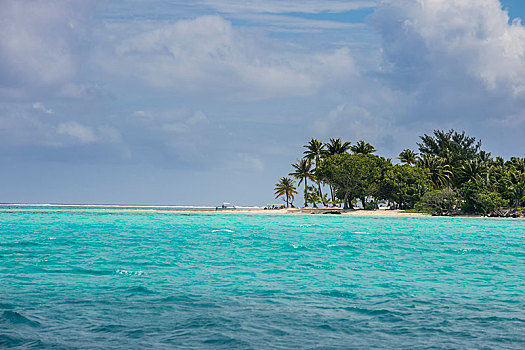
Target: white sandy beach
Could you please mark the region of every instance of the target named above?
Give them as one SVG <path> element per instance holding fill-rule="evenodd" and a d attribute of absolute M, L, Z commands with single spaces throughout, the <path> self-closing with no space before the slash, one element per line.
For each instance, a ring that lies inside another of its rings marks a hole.
<path fill-rule="evenodd" d="M 211 210 L 185 210 L 185 212 L 193 212 L 198 213 L 207 212 L 211 212 L 219 214 L 233 215 L 238 214 L 256 214 L 277 215 L 300 214 L 334 215 L 359 216 L 375 216 L 382 217 L 380 216 L 393 217 L 408 217 L 431 216 L 430 214 L 422 213 L 411 213 L 400 210 L 364 210 L 360 209 L 346 210 L 339 208 L 287 208 L 285 209 L 268 210 L 262 209 L 253 209 Z M 157 210 L 161 212 L 172 211 L 180 211 L 167 209 L 165 210 Z M 341 214 L 336 214 L 338 212 Z"/>

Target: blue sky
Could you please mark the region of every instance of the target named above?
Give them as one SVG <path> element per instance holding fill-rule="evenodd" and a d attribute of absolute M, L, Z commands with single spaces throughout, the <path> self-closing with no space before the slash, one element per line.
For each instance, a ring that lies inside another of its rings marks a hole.
<path fill-rule="evenodd" d="M 214 205 L 226 201 L 242 205 L 258 205 L 273 202 L 273 186 L 279 177 L 286 175 L 311 136 L 324 140 L 337 136 L 353 142 L 363 139 L 375 145 L 381 155 L 395 158 L 403 148 L 415 148 L 418 136 L 436 129 L 457 128 L 482 139 L 484 149 L 503 156 L 525 156 L 523 137 L 525 126 L 525 29 L 519 20 L 525 16 L 525 3 L 517 0 L 401 0 L 397 1 L 353 0 L 242 1 L 238 0 L 156 1 L 19 1 L 0 3 L 0 120 L 1 202 Z"/>

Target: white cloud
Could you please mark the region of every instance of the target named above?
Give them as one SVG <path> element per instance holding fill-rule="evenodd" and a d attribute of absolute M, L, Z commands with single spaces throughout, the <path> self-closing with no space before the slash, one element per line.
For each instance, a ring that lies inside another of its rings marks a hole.
<path fill-rule="evenodd" d="M 148 111 L 138 110 L 132 113 L 133 118 L 134 117 L 138 119 L 139 120 L 146 121 L 150 121 L 154 118 L 153 117 L 152 113 Z"/>
<path fill-rule="evenodd" d="M 47 114 L 54 114 L 54 111 L 51 109 L 46 108 L 43 104 L 39 102 L 36 102 L 32 104 L 33 109 L 39 110 Z"/>
<path fill-rule="evenodd" d="M 76 73 L 77 65 L 74 53 L 71 51 L 71 47 L 78 37 L 78 22 L 87 2 L 69 2 L 60 0 L 40 1 L 14 0 L 0 1 L 0 62 L 0 76 L 5 84 L 9 86 L 32 85 L 47 85 L 60 83 L 72 78 Z"/>
<path fill-rule="evenodd" d="M 162 129 L 168 132 L 185 133 L 193 129 L 191 128 L 203 123 L 207 123 L 208 119 L 206 115 L 201 111 L 197 111 L 189 117 L 175 121 L 170 121 L 162 124 Z"/>
<path fill-rule="evenodd" d="M 97 97 L 107 97 L 110 93 L 105 89 L 97 84 L 93 83 L 85 83 L 71 82 L 67 82 L 61 86 L 58 92 L 58 96 L 67 98 L 86 99 Z"/>
<path fill-rule="evenodd" d="M 372 105 L 367 105 L 362 101 L 357 101 L 354 103 L 348 103 L 339 105 L 320 118 L 313 122 L 312 133 L 325 141 L 336 136 L 354 143 L 359 140 L 365 140 L 371 143 L 384 155 L 391 156 L 395 149 L 399 148 L 399 144 L 404 144 L 407 140 L 406 138 L 407 134 L 413 133 L 413 129 L 409 132 L 405 129 L 398 126 L 392 116 Z M 387 102 L 383 98 L 380 102 Z"/>
<path fill-rule="evenodd" d="M 121 141 L 121 136 L 118 130 L 112 127 L 106 126 L 100 126 L 95 129 L 91 127 L 82 124 L 75 121 L 66 121 L 68 122 L 59 123 L 56 130 L 58 134 L 66 136 L 82 144 L 88 144 L 98 142 L 108 142 L 115 143 Z"/>
<path fill-rule="evenodd" d="M 230 22 L 219 16 L 204 16 L 191 20 L 182 20 L 172 24 L 163 25 L 116 43 L 112 52 L 98 51 L 97 62 L 109 72 L 117 72 L 125 76 L 132 76 L 156 87 L 165 88 L 172 88 L 182 92 L 226 94 L 230 97 L 241 97 L 249 99 L 262 99 L 270 97 L 297 96 L 305 96 L 313 94 L 323 87 L 341 79 L 350 79 L 355 72 L 353 59 L 348 49 L 331 52 L 300 54 L 283 47 L 273 47 L 264 42 L 264 38 L 236 31 Z"/>
<path fill-rule="evenodd" d="M 72 121 L 70 122 L 60 123 L 57 128 L 57 132 L 62 135 L 66 135 L 74 139 L 79 141 L 81 143 L 89 143 L 96 142 L 97 138 L 92 128 L 81 124 L 77 122 Z"/>
<path fill-rule="evenodd" d="M 525 30 L 520 21 L 516 20 L 509 24 L 508 13 L 501 8 L 501 3 L 497 0 L 384 0 L 379 5 L 372 19 L 372 23 L 378 28 L 383 38 L 385 56 L 389 64 L 385 69 L 394 73 L 399 80 L 404 79 L 415 84 L 411 87 L 424 88 L 426 84 L 446 85 L 451 88 L 464 86 L 460 81 L 466 79 L 479 82 L 486 91 L 499 93 L 503 91 L 515 96 L 525 94 Z"/>

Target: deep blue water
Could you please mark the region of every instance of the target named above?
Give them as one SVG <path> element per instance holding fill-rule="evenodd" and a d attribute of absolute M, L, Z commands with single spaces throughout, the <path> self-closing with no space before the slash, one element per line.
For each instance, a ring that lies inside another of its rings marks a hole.
<path fill-rule="evenodd" d="M 309 215 L 241 215 L 206 213 L 151 213 L 121 210 L 63 209 L 50 208 L 10 209 L 0 209 L 0 347 L 71 349 L 146 348 L 305 349 L 392 348 L 462 348 L 525 349 L 525 220 L 430 218 L 393 218 Z"/>

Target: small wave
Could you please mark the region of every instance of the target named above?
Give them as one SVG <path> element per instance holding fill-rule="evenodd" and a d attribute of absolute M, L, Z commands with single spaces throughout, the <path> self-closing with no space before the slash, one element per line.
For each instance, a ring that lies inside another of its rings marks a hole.
<path fill-rule="evenodd" d="M 328 247 L 326 248 L 331 248 L 337 250 L 352 250 L 356 248 L 352 245 L 346 244 L 330 244 L 326 246 Z"/>
<path fill-rule="evenodd" d="M 503 267 L 497 265 L 493 265 L 492 268 L 497 271 L 509 272 L 509 270 Z"/>
<path fill-rule="evenodd" d="M 121 325 L 107 324 L 109 325 L 105 325 L 95 326 L 90 329 L 95 333 L 116 333 L 124 331 L 126 327 Z"/>
<path fill-rule="evenodd" d="M 355 299 L 357 298 L 357 294 L 349 292 L 334 290 L 330 291 L 324 291 L 319 293 L 322 295 L 333 297 L 349 299 Z"/>
<path fill-rule="evenodd" d="M 145 287 L 141 286 L 135 286 L 137 287 L 133 287 L 127 290 L 127 292 L 130 292 L 134 294 L 154 294 L 155 292 Z"/>
<path fill-rule="evenodd" d="M 525 319 L 517 317 L 512 317 L 492 316 L 489 316 L 485 317 L 462 317 L 458 319 L 463 320 L 479 321 L 488 323 L 493 322 L 512 322 L 525 323 Z"/>
<path fill-rule="evenodd" d="M 290 247 L 294 249 L 295 250 L 310 250 L 310 248 L 308 246 L 299 244 L 290 243 L 289 246 Z"/>
<path fill-rule="evenodd" d="M 107 270 L 99 270 L 82 268 L 62 269 L 51 269 L 39 268 L 38 270 L 42 272 L 49 273 L 71 274 L 81 274 L 92 275 L 96 276 L 111 275 L 113 271 Z M 42 260 L 45 261 L 47 260 Z"/>
<path fill-rule="evenodd" d="M 4 319 L 14 324 L 23 324 L 28 325 L 33 327 L 37 327 L 40 326 L 40 322 L 31 320 L 26 317 L 15 311 L 4 311 L 2 315 L 3 319 Z"/>
<path fill-rule="evenodd" d="M 234 233 L 234 231 L 229 229 L 216 229 L 211 231 L 214 233 L 217 232 L 221 232 Z"/>
<path fill-rule="evenodd" d="M 399 313 L 384 309 L 369 309 L 357 307 L 344 307 L 343 309 L 347 311 L 354 312 L 360 314 L 372 316 L 383 315 L 395 315 Z"/>
<path fill-rule="evenodd" d="M 31 241 L 25 240 L 27 241 L 21 241 L 7 242 L 1 244 L 5 247 L 35 247 L 43 245 L 42 243 Z"/>
<path fill-rule="evenodd" d="M 1 334 L 0 335 L 0 346 L 4 347 L 9 348 L 20 346 L 22 345 L 23 341 L 24 340 L 20 339 Z"/>
<path fill-rule="evenodd" d="M 179 295 L 175 295 L 165 296 L 157 300 L 160 302 L 165 303 L 163 302 L 171 303 L 175 302 L 176 303 L 193 303 L 197 301 L 199 297 L 196 295 L 177 294 Z"/>
<path fill-rule="evenodd" d="M 274 268 L 276 269 L 270 269 L 262 270 L 261 273 L 266 274 L 277 274 L 284 273 L 287 271 L 283 269 Z"/>
<path fill-rule="evenodd" d="M 81 274 L 96 275 L 96 276 L 109 275 L 112 273 L 110 270 L 101 270 L 82 268 L 77 268 L 72 270 L 73 273 Z"/>
<path fill-rule="evenodd" d="M 117 271 L 116 269 L 116 274 L 124 276 L 143 276 L 144 274 L 144 272 L 139 270 L 139 271 L 124 270 L 118 269 Z"/>
<path fill-rule="evenodd" d="M 218 334 L 213 337 L 208 339 L 203 340 L 203 344 L 205 344 L 205 346 L 220 347 L 225 346 L 223 347 L 234 348 L 242 348 L 247 346 L 248 344 L 245 342 L 222 334 Z"/>
<path fill-rule="evenodd" d="M 125 332 L 127 337 L 134 339 L 139 339 L 143 337 L 145 333 L 146 332 L 142 329 L 136 329 L 128 331 Z"/>
<path fill-rule="evenodd" d="M 0 309 L 13 309 L 14 307 L 14 305 L 6 303 L 1 303 L 0 301 Z"/>
<path fill-rule="evenodd" d="M 450 248 L 445 250 L 446 253 L 454 255 L 464 255 L 469 254 L 478 255 L 486 254 L 490 253 L 490 251 L 482 250 L 483 249 L 470 248 L 450 249 Z"/>
<path fill-rule="evenodd" d="M 324 331 L 329 331 L 336 332 L 337 330 L 331 326 L 327 324 L 323 324 L 318 326 L 315 328 L 320 329 Z"/>

